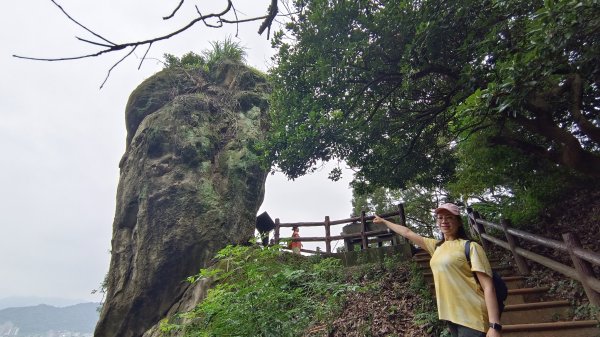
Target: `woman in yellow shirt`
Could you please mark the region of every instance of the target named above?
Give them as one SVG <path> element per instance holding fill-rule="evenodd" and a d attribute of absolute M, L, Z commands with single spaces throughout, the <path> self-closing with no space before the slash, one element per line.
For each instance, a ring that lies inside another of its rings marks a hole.
<path fill-rule="evenodd" d="M 492 271 L 488 260 L 481 246 L 474 242 L 470 245 L 471 266 L 467 261 L 465 254 L 465 244 L 468 239 L 460 215 L 459 207 L 450 203 L 446 203 L 437 208 L 435 212 L 438 226 L 443 236 L 442 240 L 423 237 L 406 227 L 375 216 L 373 223 L 382 223 L 395 232 L 405 237 L 431 254 L 430 266 L 433 274 L 439 318 L 448 322 L 449 328 L 453 337 L 501 337 L 500 314 L 492 278 Z"/>

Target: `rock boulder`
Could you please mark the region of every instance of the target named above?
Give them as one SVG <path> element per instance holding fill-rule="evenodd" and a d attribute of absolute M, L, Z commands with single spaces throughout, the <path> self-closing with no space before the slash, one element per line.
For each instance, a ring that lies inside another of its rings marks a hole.
<path fill-rule="evenodd" d="M 95 332 L 96 337 L 139 337 L 172 309 L 181 307 L 180 299 L 189 298 L 185 291 L 196 292 L 186 280 L 208 264 L 218 250 L 228 244 L 245 243 L 253 236 L 256 213 L 263 199 L 265 181 L 268 168 L 262 167 L 253 146 L 264 136 L 266 129 L 268 87 L 264 75 L 241 64 L 224 62 L 211 75 L 195 70 L 179 68 L 163 70 L 145 81 L 132 93 L 126 108 L 127 147 L 120 164 L 121 169 L 113 231 L 110 269 L 107 280 L 107 296 Z"/>

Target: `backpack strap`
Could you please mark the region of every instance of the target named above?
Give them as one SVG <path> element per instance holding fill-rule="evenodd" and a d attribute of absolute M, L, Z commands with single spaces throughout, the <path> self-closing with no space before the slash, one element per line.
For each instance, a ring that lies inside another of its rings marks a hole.
<path fill-rule="evenodd" d="M 470 255 L 470 245 L 471 241 L 469 240 L 468 239 L 465 245 L 465 253 L 466 259 L 469 265 L 470 266 L 471 266 Z"/>

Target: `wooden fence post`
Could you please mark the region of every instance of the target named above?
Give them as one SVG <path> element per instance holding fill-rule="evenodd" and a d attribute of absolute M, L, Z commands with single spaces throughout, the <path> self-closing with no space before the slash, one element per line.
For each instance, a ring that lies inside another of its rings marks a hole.
<path fill-rule="evenodd" d="M 512 235 L 507 231 L 511 224 L 508 219 L 504 219 L 500 221 L 502 227 L 508 243 L 513 256 L 518 268 L 520 275 L 530 275 L 530 270 L 527 264 L 525 259 L 521 256 L 517 254 L 516 249 L 518 246 L 518 240 Z"/>
<path fill-rule="evenodd" d="M 278 218 L 275 219 L 274 237 L 274 243 L 275 245 L 279 245 L 280 235 L 280 219 Z"/>
<path fill-rule="evenodd" d="M 588 298 L 591 304 L 597 307 L 600 307 L 600 295 L 595 290 L 591 288 L 588 282 L 588 278 L 594 278 L 594 273 L 590 263 L 582 259 L 575 255 L 574 250 L 576 248 L 580 248 L 581 246 L 580 241 L 574 233 L 565 233 L 562 235 L 573 263 L 578 275 L 579 279 L 582 284 Z"/>
<path fill-rule="evenodd" d="M 486 233 L 485 229 L 483 225 L 476 220 L 480 219 L 480 217 L 479 213 L 477 211 L 473 211 L 473 224 L 480 238 L 481 244 L 485 251 L 489 253 L 488 246 L 486 240 L 480 235 Z"/>
<path fill-rule="evenodd" d="M 400 222 L 400 223 L 402 226 L 406 226 L 406 217 L 404 208 L 403 203 L 401 203 L 397 205 L 399 214 Z"/>
<path fill-rule="evenodd" d="M 469 227 L 469 232 L 472 238 L 477 238 L 481 239 L 475 227 L 475 225 L 472 218 L 473 216 L 473 208 L 471 207 L 467 207 L 467 215 L 468 213 L 467 219 L 467 223 Z"/>
<path fill-rule="evenodd" d="M 331 253 L 331 244 L 330 225 L 330 220 L 329 216 L 325 216 L 325 226 L 326 244 L 326 253 Z"/>
<path fill-rule="evenodd" d="M 365 211 L 362 211 L 361 214 L 361 225 L 362 223 L 361 229 L 362 249 L 367 249 L 368 247 L 368 242 L 366 234 L 365 234 L 367 230 L 366 225 L 365 215 L 366 215 Z"/>

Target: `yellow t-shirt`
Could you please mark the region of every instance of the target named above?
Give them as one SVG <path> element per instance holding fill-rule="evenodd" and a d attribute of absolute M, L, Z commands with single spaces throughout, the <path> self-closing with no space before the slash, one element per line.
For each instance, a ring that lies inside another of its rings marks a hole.
<path fill-rule="evenodd" d="M 471 269 L 466 259 L 465 252 L 466 240 L 460 239 L 445 242 L 436 249 L 437 239 L 424 238 L 425 244 L 423 248 L 431 254 L 430 266 L 433 274 L 439 318 L 445 320 L 483 332 L 488 330 L 488 316 L 483 291 L 476 281 L 473 272 L 477 271 L 492 276 L 491 266 L 483 249 L 478 243 L 472 242 L 470 246 L 471 254 Z"/>

